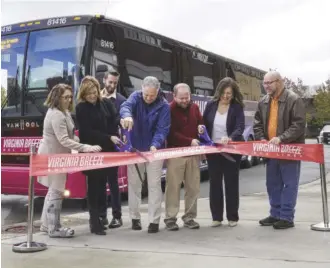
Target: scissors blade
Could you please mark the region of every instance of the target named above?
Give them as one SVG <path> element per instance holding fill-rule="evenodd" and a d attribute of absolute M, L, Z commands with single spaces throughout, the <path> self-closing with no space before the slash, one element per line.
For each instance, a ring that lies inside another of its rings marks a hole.
<path fill-rule="evenodd" d="M 224 152 L 220 152 L 220 154 L 226 158 L 228 160 L 232 162 L 236 162 L 236 160 L 228 153 Z M 214 146 L 220 146 L 220 147 L 224 145 L 216 143 L 215 142 Z"/>
<path fill-rule="evenodd" d="M 219 153 L 226 158 L 228 160 L 232 162 L 236 162 L 236 160 L 231 156 L 227 153 L 221 152 L 223 153 Z"/>
<path fill-rule="evenodd" d="M 143 153 L 136 149 L 137 148 L 132 147 L 132 152 L 135 152 L 148 162 L 150 162 L 150 161 Z"/>

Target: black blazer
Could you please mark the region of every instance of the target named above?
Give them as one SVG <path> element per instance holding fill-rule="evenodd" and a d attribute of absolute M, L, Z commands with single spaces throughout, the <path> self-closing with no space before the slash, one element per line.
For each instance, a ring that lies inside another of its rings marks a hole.
<path fill-rule="evenodd" d="M 245 127 L 245 121 L 244 110 L 242 106 L 238 104 L 234 103 L 235 104 L 230 104 L 228 112 L 226 125 L 228 137 L 235 141 L 244 141 L 243 134 Z M 212 138 L 213 125 L 219 102 L 212 100 L 207 103 L 203 116 L 204 123 L 207 130 L 209 136 Z"/>
<path fill-rule="evenodd" d="M 115 107 L 116 111 L 116 123 L 118 127 L 120 124 L 120 112 L 119 114 L 121 104 L 126 101 L 126 98 L 122 95 L 120 93 L 116 93 L 116 98 L 109 98 L 109 99 Z"/>
<path fill-rule="evenodd" d="M 110 136 L 116 136 L 117 134 L 116 111 L 114 106 L 110 100 L 106 99 L 101 99 L 103 100 L 97 102 L 95 105 L 88 102 L 83 102 L 79 103 L 76 107 L 76 118 L 79 131 L 79 136 L 81 144 L 82 143 L 93 145 L 97 145 L 101 146 L 103 152 L 108 152 L 115 151 L 114 144 L 110 141 Z"/>
<path fill-rule="evenodd" d="M 117 92 L 116 94 L 115 105 L 116 110 L 119 115 L 119 113 L 121 104 L 126 101 L 126 98 L 121 94 Z"/>

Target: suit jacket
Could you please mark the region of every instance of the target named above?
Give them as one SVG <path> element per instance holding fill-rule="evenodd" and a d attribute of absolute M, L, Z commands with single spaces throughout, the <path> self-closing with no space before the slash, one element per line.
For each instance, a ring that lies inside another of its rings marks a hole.
<path fill-rule="evenodd" d="M 114 151 L 114 146 L 110 139 L 111 136 L 117 136 L 116 119 L 116 113 L 113 103 L 108 99 L 103 99 L 95 104 L 95 105 L 88 102 L 83 102 L 79 103 L 76 107 L 76 115 L 77 123 L 79 130 L 80 141 L 87 143 L 91 145 L 97 145 L 101 146 L 103 152 L 109 152 Z"/>
<path fill-rule="evenodd" d="M 117 136 L 118 134 L 116 122 L 116 113 L 115 108 L 111 101 L 108 99 L 103 98 L 101 101 L 97 101 L 95 105 L 88 102 L 83 102 L 79 103 L 76 107 L 76 118 L 79 130 L 80 141 L 92 145 L 99 145 L 102 149 L 103 152 L 110 152 L 115 151 L 115 147 L 110 138 L 112 136 Z M 83 171 L 87 175 L 93 172 L 97 172 L 100 170 Z M 102 171 L 106 171 L 106 169 L 101 169 Z"/>
<path fill-rule="evenodd" d="M 43 129 L 43 136 L 40 144 L 38 150 L 38 154 L 60 154 L 71 153 L 71 150 L 82 151 L 85 149 L 86 145 L 80 143 L 75 140 L 79 140 L 74 137 L 74 123 L 72 118 L 69 112 L 63 112 L 55 108 L 49 108 L 47 112 L 44 120 Z M 57 175 L 42 176 L 38 177 L 38 182 L 43 185 L 47 187 L 51 187 L 60 191 L 63 192 L 65 188 L 66 178 L 66 174 L 55 174 Z"/>
<path fill-rule="evenodd" d="M 243 134 L 245 127 L 245 119 L 243 107 L 238 104 L 234 103 L 230 104 L 228 112 L 226 125 L 228 137 L 235 141 L 244 141 Z M 205 109 L 203 116 L 204 123 L 207 130 L 209 136 L 212 137 L 213 124 L 218 107 L 218 101 L 211 100 L 213 101 L 208 102 Z"/>
<path fill-rule="evenodd" d="M 116 98 L 114 99 L 115 98 L 110 98 L 110 99 L 115 107 L 116 111 L 116 123 L 119 128 L 120 125 L 120 112 L 119 114 L 121 104 L 125 102 L 126 100 L 126 98 L 122 95 L 120 93 L 116 93 Z"/>
<path fill-rule="evenodd" d="M 113 103 L 115 106 L 117 114 L 119 115 L 120 107 L 122 103 L 126 101 L 126 98 L 124 96 L 117 92 L 116 95 L 115 101 L 113 98 L 109 98 L 113 101 Z"/>

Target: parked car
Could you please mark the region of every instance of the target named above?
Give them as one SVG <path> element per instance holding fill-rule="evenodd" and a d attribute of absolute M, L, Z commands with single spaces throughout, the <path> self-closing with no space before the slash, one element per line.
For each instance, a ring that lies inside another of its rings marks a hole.
<path fill-rule="evenodd" d="M 318 144 L 319 143 L 329 144 L 330 142 L 330 123 L 329 125 L 325 125 L 320 132 L 319 137 L 317 137 Z M 321 140 L 318 139 L 321 138 Z"/>

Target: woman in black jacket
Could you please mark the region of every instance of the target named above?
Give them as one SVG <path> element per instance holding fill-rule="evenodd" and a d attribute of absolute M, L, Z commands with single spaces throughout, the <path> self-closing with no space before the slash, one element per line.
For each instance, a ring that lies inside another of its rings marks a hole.
<path fill-rule="evenodd" d="M 218 83 L 213 99 L 207 103 L 203 116 L 203 119 L 209 136 L 215 143 L 226 144 L 230 141 L 244 141 L 243 135 L 245 124 L 243 97 L 237 84 L 232 78 L 226 77 Z M 239 174 L 241 155 L 231 154 L 236 162 L 232 162 L 220 154 L 208 154 L 207 157 L 210 179 L 210 205 L 213 221 L 211 226 L 216 227 L 222 225 L 224 208 L 224 202 L 223 179 L 225 187 L 226 213 L 229 227 L 235 227 L 239 219 L 238 209 L 239 211 Z"/>
<path fill-rule="evenodd" d="M 110 152 L 115 151 L 114 143 L 115 144 L 119 143 L 119 139 L 117 136 L 116 111 L 114 106 L 110 100 L 106 99 L 101 99 L 99 82 L 93 76 L 87 76 L 82 80 L 78 95 L 78 103 L 76 107 L 76 117 L 79 130 L 79 135 L 81 143 L 87 143 L 91 145 L 97 145 L 101 146 L 103 152 Z M 93 170 L 85 171 L 83 172 L 87 175 L 88 193 L 88 199 L 90 218 L 90 228 L 91 232 L 101 236 L 106 234 L 100 220 L 101 209 L 106 205 L 106 185 L 108 172 L 107 168 Z"/>

